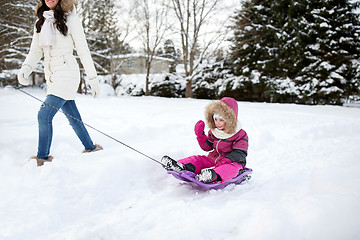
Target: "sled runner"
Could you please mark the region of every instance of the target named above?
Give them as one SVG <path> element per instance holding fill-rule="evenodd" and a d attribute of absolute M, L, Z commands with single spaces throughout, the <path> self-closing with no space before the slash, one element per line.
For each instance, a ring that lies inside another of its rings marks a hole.
<path fill-rule="evenodd" d="M 252 169 L 248 168 L 246 168 L 240 171 L 238 176 L 226 182 L 220 183 L 215 183 L 217 182 L 211 183 L 206 183 L 199 181 L 195 179 L 195 173 L 188 171 L 174 172 L 176 171 L 167 171 L 169 172 L 167 173 L 172 175 L 176 178 L 180 180 L 193 183 L 204 189 L 208 190 L 213 189 L 221 189 L 226 187 L 227 185 L 232 184 L 239 184 L 246 180 L 248 180 L 251 178 L 250 174 L 252 173 Z"/>

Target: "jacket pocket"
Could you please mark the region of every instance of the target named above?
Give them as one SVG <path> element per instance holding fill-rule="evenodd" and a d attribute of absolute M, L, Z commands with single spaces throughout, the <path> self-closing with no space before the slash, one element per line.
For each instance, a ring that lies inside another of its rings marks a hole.
<path fill-rule="evenodd" d="M 50 59 L 49 64 L 49 68 L 50 72 L 55 73 L 61 71 L 66 71 L 66 62 L 63 56 L 59 57 Z"/>
<path fill-rule="evenodd" d="M 67 69 L 72 70 L 78 70 L 78 64 L 74 56 L 72 55 L 64 55 L 63 57 L 65 65 L 66 65 Z"/>

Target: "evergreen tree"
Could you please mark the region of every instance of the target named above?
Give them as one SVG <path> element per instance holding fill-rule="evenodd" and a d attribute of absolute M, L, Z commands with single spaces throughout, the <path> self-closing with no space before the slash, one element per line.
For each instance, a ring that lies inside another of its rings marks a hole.
<path fill-rule="evenodd" d="M 339 1 L 281 0 L 271 1 L 251 0 L 246 2 L 241 10 L 237 11 L 234 20 L 234 32 L 232 52 L 232 59 L 235 64 L 236 74 L 246 76 L 249 82 L 257 87 L 262 86 L 258 92 L 259 99 L 266 100 L 282 99 L 282 101 L 293 100 L 295 93 L 298 97 L 297 101 L 308 103 L 340 103 L 340 99 L 344 99 L 351 95 L 359 94 L 359 26 L 359 20 L 353 12 L 357 5 L 344 0 Z"/>
<path fill-rule="evenodd" d="M 1 44 L 0 55 L 0 71 L 14 69 L 19 69 L 29 50 L 36 18 L 34 11 L 38 0 L 25 0 L 20 2 L 13 0 L 0 0 L 0 40 Z"/>
<path fill-rule="evenodd" d="M 243 8 L 237 12 L 234 18 L 234 36 L 232 40 L 234 44 L 231 49 L 232 53 L 232 59 L 235 65 L 235 73 L 238 75 L 242 75 L 247 77 L 248 81 L 255 85 L 264 86 L 262 90 L 258 92 L 258 100 L 268 100 L 268 93 L 266 92 L 270 87 L 269 77 L 273 77 L 279 75 L 281 71 L 278 69 L 279 65 L 277 61 L 279 52 L 279 46 L 281 46 L 278 41 L 277 32 L 280 32 L 277 28 L 283 18 L 278 11 L 271 12 L 272 8 L 275 4 L 276 1 L 256 0 L 245 2 Z"/>
<path fill-rule="evenodd" d="M 351 3 L 345 0 L 335 0 L 325 1 L 308 2 L 308 13 L 302 22 L 301 27 L 305 29 L 307 34 L 307 44 L 304 50 L 304 62 L 308 63 L 300 72 L 296 80 L 297 87 L 302 93 L 301 98 L 308 99 L 314 103 L 335 103 L 340 104 L 342 100 L 346 99 L 353 95 L 359 94 L 360 80 L 359 58 L 360 56 L 360 22 L 358 16 L 352 12 L 358 7 L 360 3 Z"/>
<path fill-rule="evenodd" d="M 167 39 L 164 43 L 163 50 L 161 50 L 161 54 L 159 54 L 159 56 L 169 58 L 174 60 L 170 67 L 170 73 L 172 73 L 176 72 L 176 65 L 178 64 L 180 56 L 179 57 L 176 51 L 175 46 L 172 40 L 171 39 Z"/>
<path fill-rule="evenodd" d="M 178 58 L 173 41 L 171 39 L 167 39 L 164 43 L 163 50 L 164 48 L 163 57 L 170 58 L 176 60 Z"/>

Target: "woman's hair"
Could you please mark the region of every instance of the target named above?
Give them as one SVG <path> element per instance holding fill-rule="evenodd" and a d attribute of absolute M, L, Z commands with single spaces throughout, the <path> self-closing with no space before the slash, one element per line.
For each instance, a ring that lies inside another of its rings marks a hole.
<path fill-rule="evenodd" d="M 66 24 L 66 16 L 62 8 L 60 2 L 62 1 L 60 0 L 59 1 L 54 10 L 54 15 L 56 28 L 65 36 L 67 35 L 68 29 L 68 28 Z M 38 18 L 37 22 L 36 23 L 36 32 L 39 33 L 45 20 L 45 18 L 43 16 L 43 12 L 49 10 L 50 10 L 45 3 L 45 0 L 40 0 L 42 1 L 42 5 L 38 8 L 36 14 Z"/>

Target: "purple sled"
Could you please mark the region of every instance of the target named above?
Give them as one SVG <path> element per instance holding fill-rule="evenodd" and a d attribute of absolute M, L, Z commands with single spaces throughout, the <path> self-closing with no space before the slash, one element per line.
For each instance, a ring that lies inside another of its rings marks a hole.
<path fill-rule="evenodd" d="M 176 171 L 168 171 L 168 175 L 169 174 L 173 175 L 176 178 L 183 181 L 190 182 L 194 183 L 200 187 L 207 190 L 214 189 L 221 189 L 225 187 L 230 184 L 239 184 L 246 180 L 248 180 L 251 178 L 250 174 L 252 173 L 252 169 L 248 168 L 244 168 L 239 174 L 239 175 L 234 178 L 233 178 L 226 182 L 216 183 L 206 183 L 199 181 L 195 179 L 195 173 L 188 171 L 174 172 Z"/>

